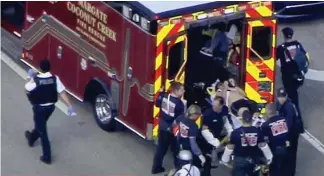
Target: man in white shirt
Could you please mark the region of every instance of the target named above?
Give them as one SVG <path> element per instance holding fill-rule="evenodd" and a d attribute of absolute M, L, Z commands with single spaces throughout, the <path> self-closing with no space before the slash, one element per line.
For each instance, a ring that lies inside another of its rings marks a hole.
<path fill-rule="evenodd" d="M 26 130 L 25 135 L 29 146 L 32 147 L 35 141 L 39 138 L 41 139 L 43 154 L 40 158 L 41 161 L 47 164 L 51 164 L 51 150 L 47 132 L 47 122 L 49 118 L 53 112 L 55 108 L 55 104 L 58 100 L 59 95 L 62 99 L 69 107 L 68 112 L 69 115 L 76 115 L 73 109 L 70 101 L 65 91 L 65 87 L 57 76 L 52 75 L 50 72 L 50 64 L 49 60 L 44 60 L 40 61 L 40 70 L 41 72 L 37 74 L 37 72 L 31 69 L 28 72 L 28 77 L 27 82 L 25 85 L 25 89 L 29 100 L 33 107 L 34 119 L 34 123 L 35 127 L 31 132 Z"/>
<path fill-rule="evenodd" d="M 192 161 L 193 157 L 191 151 L 185 150 L 181 150 L 178 155 L 179 164 L 181 167 L 181 168 L 175 171 L 174 170 L 169 173 L 168 176 L 200 176 L 200 171 L 196 166 L 192 164 Z"/>

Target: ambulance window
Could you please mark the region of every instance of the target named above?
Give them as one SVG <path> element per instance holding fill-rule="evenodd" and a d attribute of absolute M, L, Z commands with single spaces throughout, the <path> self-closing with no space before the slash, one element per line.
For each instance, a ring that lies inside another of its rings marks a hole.
<path fill-rule="evenodd" d="M 251 48 L 258 54 L 255 54 L 251 49 L 250 52 L 251 59 L 255 60 L 259 60 L 260 59 L 259 56 L 263 57 L 261 58 L 265 60 L 266 60 L 271 58 L 272 44 L 272 28 L 270 27 L 253 27 L 252 30 L 252 44 Z"/>
<path fill-rule="evenodd" d="M 21 30 L 23 29 L 24 19 L 25 5 L 27 4 L 24 2 L 12 2 L 8 1 L 6 2 L 2 2 L 1 5 L 1 19 L 10 25 L 16 28 L 14 29 L 16 30 Z"/>
<path fill-rule="evenodd" d="M 174 79 L 176 75 L 181 67 L 184 61 L 183 51 L 184 43 L 185 42 L 179 42 L 172 46 L 169 51 L 168 71 L 168 79 L 170 80 Z"/>

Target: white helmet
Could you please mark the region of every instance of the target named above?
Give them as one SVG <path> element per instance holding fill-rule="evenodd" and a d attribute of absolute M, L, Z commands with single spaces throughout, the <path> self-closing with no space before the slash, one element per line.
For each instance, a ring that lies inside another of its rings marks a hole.
<path fill-rule="evenodd" d="M 178 157 L 180 160 L 187 161 L 191 161 L 193 157 L 191 152 L 187 150 L 181 150 L 178 155 Z"/>

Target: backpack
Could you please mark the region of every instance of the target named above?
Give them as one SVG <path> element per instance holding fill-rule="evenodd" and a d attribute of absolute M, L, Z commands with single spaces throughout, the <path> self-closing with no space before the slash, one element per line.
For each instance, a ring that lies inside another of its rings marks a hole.
<path fill-rule="evenodd" d="M 284 44 L 282 45 L 285 51 L 284 50 L 285 57 L 295 61 L 298 67 L 300 72 L 302 72 L 302 75 L 306 74 L 308 72 L 309 62 L 305 52 L 301 49 L 301 44 L 294 45 L 291 47 L 295 46 L 297 48 L 295 48 L 290 51 Z"/>

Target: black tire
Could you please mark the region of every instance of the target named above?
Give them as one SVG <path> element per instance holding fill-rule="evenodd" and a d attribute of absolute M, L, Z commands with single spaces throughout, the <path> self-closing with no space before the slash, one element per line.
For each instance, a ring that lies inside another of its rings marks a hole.
<path fill-rule="evenodd" d="M 92 105 L 94 117 L 98 126 L 103 130 L 108 132 L 112 132 L 116 130 L 116 122 L 115 118 L 117 114 L 115 108 L 114 110 L 113 102 L 112 98 L 106 94 L 97 94 L 93 100 L 92 103 Z"/>

